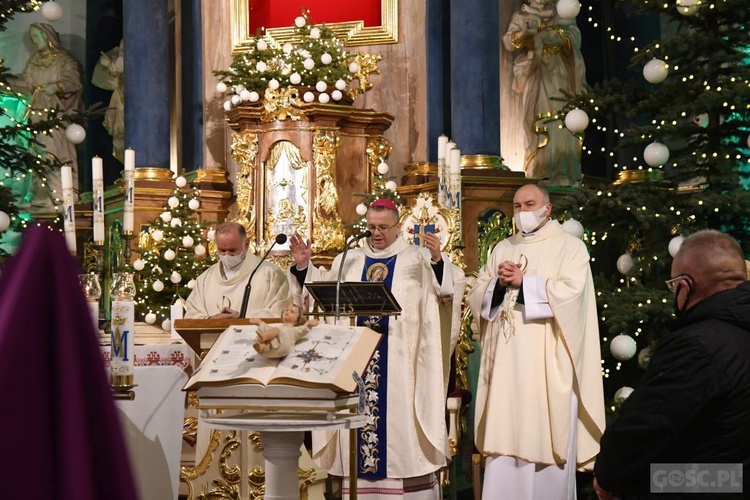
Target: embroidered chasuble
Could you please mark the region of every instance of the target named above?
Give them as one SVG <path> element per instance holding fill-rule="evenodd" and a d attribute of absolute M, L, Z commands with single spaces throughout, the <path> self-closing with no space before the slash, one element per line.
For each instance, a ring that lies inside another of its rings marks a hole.
<path fill-rule="evenodd" d="M 387 478 L 413 478 L 430 474 L 445 465 L 448 454 L 445 404 L 446 388 L 443 365 L 449 361 L 448 350 L 452 344 L 451 313 L 453 309 L 454 271 L 446 255 L 442 283 L 438 283 L 431 266 L 429 251 L 399 239 L 388 248 L 376 251 L 368 246 L 353 249 L 348 253 L 342 272 L 342 280 L 347 282 L 370 281 L 384 281 L 402 308 L 400 316 L 382 317 L 357 317 L 357 323 L 383 334 L 383 338 L 363 378 L 367 389 L 366 427 L 357 431 L 358 465 L 358 478 L 381 481 Z M 313 459 L 331 474 L 341 476 L 348 474 L 348 432 L 313 432 Z M 336 281 L 341 261 L 340 254 L 334 260 L 330 270 L 310 265 L 306 271 L 305 282 Z M 298 303 L 309 297 L 295 276 L 289 272 L 290 288 Z"/>

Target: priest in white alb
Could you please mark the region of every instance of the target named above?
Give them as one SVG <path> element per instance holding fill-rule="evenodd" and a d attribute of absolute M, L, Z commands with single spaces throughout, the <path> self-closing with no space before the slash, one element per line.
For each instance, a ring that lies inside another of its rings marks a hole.
<path fill-rule="evenodd" d="M 448 450 L 445 414 L 446 386 L 443 368 L 449 359 L 454 292 L 454 267 L 441 251 L 439 238 L 431 233 L 424 235 L 424 247 L 408 243 L 401 235 L 398 210 L 393 201 L 381 198 L 370 205 L 366 215 L 367 230 L 372 232 L 362 247 L 349 250 L 342 271 L 342 282 L 382 281 L 403 309 L 399 316 L 357 317 L 357 323 L 383 334 L 383 338 L 364 375 L 367 423 L 357 431 L 357 493 L 360 500 L 401 498 L 433 500 L 440 499 L 440 488 L 436 472 L 447 463 Z M 306 293 L 303 283 L 336 280 L 343 255 L 336 256 L 330 270 L 312 266 L 310 243 L 296 234 L 291 237 L 291 249 L 296 265 L 291 267 L 289 275 L 293 295 L 301 301 Z M 349 447 L 348 432 L 322 432 L 313 434 L 313 459 L 333 476 L 345 476 L 349 474 L 348 453 Z M 343 485 L 344 498 L 349 494 L 348 478 Z"/>
<path fill-rule="evenodd" d="M 588 252 L 582 241 L 566 232 L 558 222 L 550 219 L 551 207 L 548 191 L 534 184 L 527 184 L 518 189 L 514 197 L 514 218 L 518 233 L 496 245 L 467 299 L 478 327 L 482 349 L 475 413 L 475 445 L 487 457 L 482 497 L 497 500 L 567 500 L 576 498 L 576 469 L 592 471 L 605 423 L 597 312 Z"/>

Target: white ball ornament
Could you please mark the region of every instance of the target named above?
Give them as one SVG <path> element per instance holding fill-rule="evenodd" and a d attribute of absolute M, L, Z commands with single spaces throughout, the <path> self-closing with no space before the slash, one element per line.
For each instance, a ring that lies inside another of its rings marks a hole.
<path fill-rule="evenodd" d="M 164 284 L 161 280 L 157 280 L 153 282 L 152 287 L 154 291 L 159 292 L 163 291 L 164 289 Z"/>
<path fill-rule="evenodd" d="M 241 84 L 237 84 L 239 85 L 234 86 L 234 93 L 238 94 L 238 95 L 242 93 L 247 88 L 243 85 Z"/>
<path fill-rule="evenodd" d="M 305 18 L 303 16 L 299 16 L 295 18 L 295 26 L 299 28 L 305 26 L 306 22 Z"/>
<path fill-rule="evenodd" d="M 232 105 L 231 101 L 226 101 L 223 103 L 223 107 L 225 111 L 229 111 L 232 109 Z"/>
<path fill-rule="evenodd" d="M 168 223 L 170 222 L 172 218 L 172 214 L 170 212 L 166 211 L 165 211 L 160 214 L 160 216 L 161 220 L 166 223 Z"/>
<path fill-rule="evenodd" d="M 68 141 L 73 144 L 80 144 L 85 140 L 86 136 L 86 132 L 84 128 L 78 124 L 74 123 L 67 126 L 65 132 L 65 136 Z"/>
<path fill-rule="evenodd" d="M 363 216 L 366 214 L 368 208 L 365 204 L 361 203 L 357 205 L 355 210 L 358 215 Z"/>
<path fill-rule="evenodd" d="M 681 246 L 685 238 L 680 235 L 671 239 L 668 245 L 668 251 L 671 257 L 675 257 Z"/>
<path fill-rule="evenodd" d="M 637 348 L 637 343 L 633 338 L 627 335 L 621 334 L 614 337 L 610 343 L 610 351 L 615 358 L 620 361 L 625 361 L 631 359 L 636 354 Z"/>
<path fill-rule="evenodd" d="M 3 231 L 7 230 L 10 225 L 10 219 L 8 215 L 8 214 L 3 211 L 0 211 L 0 232 L 5 232 Z"/>
<path fill-rule="evenodd" d="M 303 61 L 303 67 L 308 70 L 312 70 L 315 66 L 315 63 L 312 58 L 308 58 Z"/>
<path fill-rule="evenodd" d="M 698 12 L 702 4 L 702 0 L 677 0 L 676 3 L 677 11 L 681 14 L 687 16 L 692 16 Z"/>
<path fill-rule="evenodd" d="M 255 66 L 256 70 L 259 72 L 265 72 L 267 68 L 267 64 L 263 61 L 258 61 Z"/>
<path fill-rule="evenodd" d="M 182 245 L 187 248 L 192 247 L 194 243 L 194 239 L 190 236 L 188 235 L 182 238 Z"/>
<path fill-rule="evenodd" d="M 136 271 L 140 271 L 144 269 L 145 265 L 144 261 L 140 259 L 136 259 L 133 263 L 132 265 L 133 267 Z"/>
<path fill-rule="evenodd" d="M 164 253 L 163 257 L 164 255 L 165 260 L 170 261 L 174 260 L 176 256 L 176 253 L 171 249 L 167 249 Z"/>
<path fill-rule="evenodd" d="M 649 166 L 654 167 L 658 167 L 665 164 L 669 160 L 670 152 L 665 144 L 658 142 L 653 142 L 644 149 L 644 159 Z"/>
<path fill-rule="evenodd" d="M 232 105 L 236 106 L 240 104 L 242 101 L 242 99 L 240 95 L 239 95 L 236 94 L 232 95 L 230 100 L 231 100 Z"/>
<path fill-rule="evenodd" d="M 389 181 L 385 183 L 385 188 L 391 191 L 393 191 L 395 192 L 397 188 L 397 183 L 394 181 Z"/>
<path fill-rule="evenodd" d="M 330 96 L 326 93 L 321 93 L 320 95 L 319 93 L 318 99 L 320 103 L 325 104 L 329 102 L 330 100 Z"/>
<path fill-rule="evenodd" d="M 280 84 L 278 80 L 274 78 L 275 79 L 271 79 L 268 83 L 268 87 L 272 89 L 272 90 L 276 90 L 279 88 Z"/>
<path fill-rule="evenodd" d="M 150 312 L 145 315 L 145 319 L 146 323 L 150 324 L 154 324 L 156 321 L 156 316 L 155 314 Z"/>
<path fill-rule="evenodd" d="M 261 39 L 257 41 L 256 47 L 258 50 L 263 51 L 267 49 L 268 47 L 267 43 L 265 40 Z"/>
<path fill-rule="evenodd" d="M 316 90 L 319 92 L 324 92 L 327 90 L 327 86 L 326 82 L 322 81 L 318 81 L 315 86 Z"/>
<path fill-rule="evenodd" d="M 335 90 L 331 92 L 331 98 L 335 101 L 340 101 L 343 97 L 343 96 L 342 92 L 338 90 Z"/>
<path fill-rule="evenodd" d="M 203 244 L 199 244 L 195 247 L 194 251 L 197 256 L 201 256 L 205 255 L 206 251 L 206 249 L 204 245 Z"/>
<path fill-rule="evenodd" d="M 251 93 L 249 90 L 245 89 L 244 90 L 239 93 L 241 94 L 239 94 L 242 101 L 245 102 L 250 100 Z"/>
<path fill-rule="evenodd" d="M 181 282 L 182 281 L 182 277 L 179 272 L 175 271 L 173 271 L 170 276 L 170 281 L 175 284 L 177 284 Z"/>
<path fill-rule="evenodd" d="M 342 79 L 340 79 L 336 81 L 334 85 L 336 89 L 341 91 L 345 90 L 347 85 L 345 81 Z"/>
<path fill-rule="evenodd" d="M 332 61 L 332 57 L 329 53 L 325 53 L 323 54 L 322 54 L 320 59 L 322 64 L 326 65 L 330 64 Z"/>
<path fill-rule="evenodd" d="M 583 109 L 575 108 L 567 113 L 564 120 L 565 125 L 571 132 L 576 133 L 580 133 L 584 131 L 587 127 L 589 123 L 589 118 L 587 114 Z"/>
<path fill-rule="evenodd" d="M 180 203 L 179 199 L 176 197 L 173 196 L 169 198 L 167 203 L 169 207 L 174 208 L 178 207 Z"/>
<path fill-rule="evenodd" d="M 63 14 L 63 10 L 60 4 L 54 1 L 47 1 L 42 4 L 40 9 L 42 16 L 48 21 L 53 22 L 57 21 L 61 18 Z"/>
<path fill-rule="evenodd" d="M 291 84 L 295 85 L 299 85 L 301 82 L 301 76 L 297 73 L 295 72 L 290 75 L 289 79 Z"/>
<path fill-rule="evenodd" d="M 158 242 L 162 240 L 164 235 L 163 236 L 163 231 L 157 229 L 151 235 L 154 240 L 154 241 Z"/>
<path fill-rule="evenodd" d="M 748 148 L 750 148 L 750 135 L 748 135 L 747 142 Z"/>
<path fill-rule="evenodd" d="M 381 164 L 378 164 L 377 169 L 379 174 L 385 174 L 389 171 L 389 167 L 387 163 L 383 162 L 379 163 Z"/>
<path fill-rule="evenodd" d="M 668 77 L 668 65 L 662 60 L 654 58 L 647 63 L 646 64 L 643 69 L 643 76 L 649 83 L 656 84 L 663 82 Z"/>
<path fill-rule="evenodd" d="M 214 228 L 210 228 L 207 233 L 207 237 L 210 241 L 214 241 L 215 239 L 215 230 Z"/>
<path fill-rule="evenodd" d="M 316 27 L 313 27 L 310 31 L 310 37 L 314 39 L 318 39 L 320 36 L 320 29 Z"/>
<path fill-rule="evenodd" d="M 360 70 L 360 66 L 355 62 L 353 62 L 349 64 L 348 68 L 350 73 L 356 73 Z"/>
<path fill-rule="evenodd" d="M 192 290 L 193 289 L 194 289 L 196 285 L 196 281 L 195 279 L 191 279 L 187 284 L 187 287 Z"/>
<path fill-rule="evenodd" d="M 303 100 L 308 103 L 312 102 L 315 100 L 315 96 L 312 92 L 308 91 L 309 92 L 305 92 L 303 96 Z"/>
<path fill-rule="evenodd" d="M 633 269 L 635 264 L 631 254 L 627 253 L 621 255 L 617 260 L 616 265 L 617 269 L 621 274 L 626 275 L 630 273 Z"/>
<path fill-rule="evenodd" d="M 558 0 L 556 6 L 556 10 L 559 17 L 563 19 L 573 19 L 580 13 L 581 5 L 578 0 Z"/>
<path fill-rule="evenodd" d="M 260 99 L 260 95 L 255 91 L 251 91 L 249 97 L 249 101 L 252 102 L 256 102 Z"/>
<path fill-rule="evenodd" d="M 216 86 L 216 91 L 220 93 L 224 93 L 226 92 L 228 88 L 225 82 L 218 82 Z"/>
<path fill-rule="evenodd" d="M 624 386 L 617 390 L 614 396 L 614 401 L 617 405 L 621 405 L 631 395 L 634 390 L 632 387 Z"/>
<path fill-rule="evenodd" d="M 194 198 L 188 202 L 188 207 L 192 210 L 197 210 L 200 206 L 200 201 Z"/>
<path fill-rule="evenodd" d="M 175 183 L 177 187 L 182 188 L 186 186 L 187 182 L 186 178 L 182 176 L 178 176 L 175 180 Z"/>
<path fill-rule="evenodd" d="M 170 319 L 165 319 L 161 324 L 161 326 L 162 330 L 167 331 L 171 331 L 171 323 Z"/>
<path fill-rule="evenodd" d="M 180 219 L 178 218 L 173 218 L 170 222 L 170 224 L 172 228 L 181 227 L 182 225 L 182 223 Z"/>
<path fill-rule="evenodd" d="M 289 42 L 285 42 L 282 47 L 282 51 L 286 54 L 287 54 L 291 53 L 293 49 L 293 45 Z"/>
<path fill-rule="evenodd" d="M 568 233 L 580 239 L 583 237 L 584 232 L 584 228 L 582 224 L 578 220 L 572 219 L 567 219 L 562 225 L 563 229 Z"/>

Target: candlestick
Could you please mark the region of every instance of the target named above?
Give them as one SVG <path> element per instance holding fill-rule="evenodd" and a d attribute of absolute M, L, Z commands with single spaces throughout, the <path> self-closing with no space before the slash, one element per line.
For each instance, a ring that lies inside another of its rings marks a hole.
<path fill-rule="evenodd" d="M 438 178 L 438 203 L 441 205 L 445 205 L 447 200 L 446 197 L 446 192 L 445 185 L 447 180 L 446 169 L 446 146 L 449 140 L 447 136 L 442 134 L 438 137 L 437 150 Z"/>
<path fill-rule="evenodd" d="M 457 148 L 455 148 L 450 151 L 450 193 L 449 198 L 451 201 L 451 208 L 460 208 L 461 175 L 460 156 L 461 151 Z"/>
<path fill-rule="evenodd" d="M 444 150 L 445 159 L 444 160 L 445 165 L 444 168 L 444 174 L 445 178 L 443 184 L 444 196 L 445 201 L 444 204 L 450 208 L 453 205 L 451 197 L 450 179 L 451 159 L 451 151 L 456 147 L 456 143 L 451 140 L 446 143 Z"/>
<path fill-rule="evenodd" d="M 105 239 L 104 222 L 104 208 L 103 204 L 104 190 L 103 172 L 102 159 L 96 155 L 92 160 L 92 193 L 93 215 L 93 239 L 96 244 L 104 244 Z"/>
<path fill-rule="evenodd" d="M 75 225 L 74 200 L 74 195 L 72 175 L 72 167 L 64 165 L 61 169 L 61 182 L 63 203 L 64 225 L 64 232 L 66 243 L 70 252 L 75 255 L 77 251 Z"/>
<path fill-rule="evenodd" d="M 133 149 L 129 148 L 125 152 L 125 169 L 123 170 L 124 186 L 125 190 L 124 194 L 123 209 L 123 231 L 127 234 L 132 234 L 134 227 L 134 182 L 135 160 L 135 154 Z"/>

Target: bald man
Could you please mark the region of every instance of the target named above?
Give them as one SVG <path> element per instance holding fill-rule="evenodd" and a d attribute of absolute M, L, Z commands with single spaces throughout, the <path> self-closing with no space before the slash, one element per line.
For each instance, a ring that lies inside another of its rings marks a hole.
<path fill-rule="evenodd" d="M 750 490 L 747 474 L 740 476 L 750 463 L 750 289 L 743 252 L 735 239 L 718 231 L 704 230 L 687 237 L 674 258 L 667 286 L 674 294 L 674 308 L 677 319 L 674 330 L 662 338 L 655 351 L 642 382 L 622 406 L 619 418 L 605 431 L 595 469 L 595 487 L 600 500 L 613 498 L 612 492 L 626 499 L 630 495 L 640 498 L 665 498 L 663 488 L 677 488 L 677 495 L 667 498 L 743 498 L 743 477 L 745 496 Z M 696 477 L 695 490 L 688 492 L 685 478 Z M 658 464 L 687 464 L 679 467 Z"/>
<path fill-rule="evenodd" d="M 592 470 L 605 422 L 598 323 L 593 282 L 586 246 L 581 240 L 567 233 L 557 221 L 550 219 L 552 208 L 547 190 L 535 184 L 527 184 L 518 189 L 513 198 L 515 224 L 519 232 L 496 245 L 466 300 L 479 327 L 482 351 L 475 412 L 475 439 L 477 448 L 487 457 L 482 497 L 495 500 L 569 500 L 576 495 L 576 469 Z"/>

